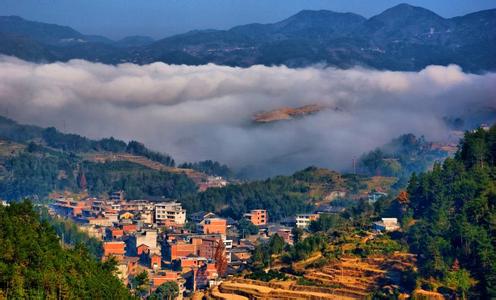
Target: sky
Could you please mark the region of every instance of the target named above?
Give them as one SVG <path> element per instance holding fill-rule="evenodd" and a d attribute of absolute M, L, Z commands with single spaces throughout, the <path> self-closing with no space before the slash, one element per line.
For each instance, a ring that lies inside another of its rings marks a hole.
<path fill-rule="evenodd" d="M 368 17 L 375 15 L 386 9 L 406 1 L 382 0 L 69 0 L 0 0 L 0 15 L 16 15 L 32 20 L 70 26 L 85 34 L 97 34 L 116 39 L 131 35 L 146 35 L 157 39 L 195 29 L 227 29 L 233 26 L 251 23 L 269 23 L 281 20 L 303 9 L 326 9 L 341 12 L 353 12 Z M 444 17 L 451 17 L 485 9 L 496 8 L 496 0 L 409 0 L 409 4 L 424 7 L 433 11 Z"/>

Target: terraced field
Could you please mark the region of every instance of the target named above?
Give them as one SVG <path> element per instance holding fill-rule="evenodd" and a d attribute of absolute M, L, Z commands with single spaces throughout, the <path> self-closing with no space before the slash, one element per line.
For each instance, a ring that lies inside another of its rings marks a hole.
<path fill-rule="evenodd" d="M 318 300 L 316 299 L 332 300 L 343 299 L 341 300 L 363 299 L 347 295 L 338 290 L 334 290 L 326 288 L 302 286 L 290 281 L 286 282 L 268 283 L 260 281 L 241 279 L 233 279 L 235 280 L 226 281 L 211 290 L 208 296 L 213 299 L 258 299 L 262 300 L 269 299 L 297 299 Z"/>

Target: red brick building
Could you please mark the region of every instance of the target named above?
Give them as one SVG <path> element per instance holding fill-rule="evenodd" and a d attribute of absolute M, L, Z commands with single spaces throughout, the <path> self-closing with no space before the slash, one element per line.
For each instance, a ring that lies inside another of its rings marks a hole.
<path fill-rule="evenodd" d="M 251 212 L 244 215 L 245 219 L 252 222 L 255 226 L 266 225 L 268 222 L 268 215 L 266 210 L 262 209 L 258 209 L 254 210 L 251 210 Z"/>
<path fill-rule="evenodd" d="M 117 258 L 118 260 L 122 260 L 124 258 L 125 252 L 125 243 L 121 241 L 114 241 L 110 242 L 104 242 L 103 244 L 103 248 L 104 252 L 103 255 L 103 259 L 105 259 L 109 257 L 109 256 L 113 256 Z"/>
<path fill-rule="evenodd" d="M 209 219 L 205 219 L 199 223 L 198 228 L 199 231 L 204 234 L 219 234 L 226 235 L 227 229 L 227 221 L 226 219 L 218 218 L 207 218 Z"/>

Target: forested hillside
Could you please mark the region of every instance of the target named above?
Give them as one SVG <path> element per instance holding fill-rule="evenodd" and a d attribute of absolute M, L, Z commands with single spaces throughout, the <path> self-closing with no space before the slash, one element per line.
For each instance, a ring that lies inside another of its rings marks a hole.
<path fill-rule="evenodd" d="M 0 298 L 13 299 L 127 299 L 131 297 L 127 289 L 117 278 L 112 275 L 115 265 L 112 261 L 102 263 L 98 261 L 81 245 L 77 245 L 71 249 L 63 248 L 53 228 L 48 223 L 40 221 L 38 214 L 34 212 L 33 207 L 28 201 L 17 204 L 13 203 L 8 207 L 0 206 L 0 249 Z"/>
<path fill-rule="evenodd" d="M 92 194 L 97 195 L 123 189 L 131 199 L 147 197 L 165 197 L 176 198 L 187 194 L 196 192 L 196 184 L 185 175 L 150 169 L 138 164 L 123 161 L 99 163 L 86 161 L 81 157 L 71 152 L 52 150 L 48 148 L 34 144 L 29 144 L 24 150 L 13 156 L 6 158 L 0 169 L 0 197 L 9 200 L 17 200 L 27 197 L 38 199 L 44 199 L 50 192 L 63 190 L 80 191 L 86 189 Z M 81 179 L 84 174 L 86 183 L 83 183 Z"/>
<path fill-rule="evenodd" d="M 86 138 L 76 134 L 67 134 L 59 131 L 53 127 L 43 128 L 37 126 L 23 125 L 4 117 L 0 116 L 0 139 L 3 139 L 26 144 L 33 142 L 48 147 L 69 152 L 79 153 L 99 151 L 118 153 L 126 153 L 143 156 L 150 159 L 161 163 L 168 166 L 175 166 L 174 159 L 168 155 L 153 151 L 146 148 L 143 144 L 136 141 L 131 141 L 127 144 L 123 141 L 115 139 L 113 137 L 101 139 L 97 141 Z"/>
<path fill-rule="evenodd" d="M 387 144 L 363 155 L 359 160 L 358 164 L 359 172 L 371 176 L 377 175 L 398 177 L 402 181 L 406 182 L 412 173 L 417 173 L 425 171 L 436 161 L 441 160 L 447 157 L 449 154 L 441 150 L 432 148 L 432 143 L 428 142 L 424 137 L 417 137 L 412 134 L 404 134 L 394 139 Z"/>
<path fill-rule="evenodd" d="M 263 208 L 268 210 L 271 220 L 275 221 L 299 213 L 308 212 L 313 208 L 312 197 L 315 191 L 322 192 L 318 196 L 323 197 L 324 193 L 336 190 L 346 190 L 352 193 L 356 192 L 363 184 L 363 178 L 351 175 L 343 176 L 336 172 L 314 167 L 309 167 L 290 176 L 279 176 L 260 181 L 254 181 L 237 185 L 230 185 L 223 188 L 211 189 L 190 197 L 185 197 L 181 201 L 189 211 L 213 211 L 224 216 L 228 216 L 238 219 L 246 212 L 250 210 Z"/>
<path fill-rule="evenodd" d="M 134 141 L 128 143 L 112 138 L 107 138 L 96 141 L 74 134 L 61 133 L 54 128 L 48 128 L 44 129 L 36 126 L 22 125 L 6 118 L 0 117 L 0 198 L 11 200 L 17 200 L 27 197 L 34 199 L 45 199 L 50 192 L 68 190 L 77 192 L 87 189 L 91 194 L 96 195 L 107 193 L 117 190 L 124 190 L 131 199 L 147 197 L 165 197 L 176 198 L 196 192 L 196 185 L 185 174 L 155 170 L 136 163 L 121 161 L 113 161 L 100 163 L 86 160 L 86 153 L 124 153 L 142 157 L 169 167 L 174 166 L 175 162 L 170 156 L 149 150 L 141 143 Z"/>
<path fill-rule="evenodd" d="M 481 129 L 466 134 L 455 157 L 447 159 L 443 164 L 436 164 L 431 172 L 412 176 L 408 189 L 409 198 L 404 200 L 399 208 L 405 224 L 412 224 L 407 235 L 411 250 L 419 255 L 418 260 L 422 277 L 438 279 L 437 283 L 427 281 L 426 286 L 433 288 L 438 286 L 455 289 L 461 295 L 469 294 L 470 298 L 490 299 L 496 296 L 496 125 L 488 131 Z"/>

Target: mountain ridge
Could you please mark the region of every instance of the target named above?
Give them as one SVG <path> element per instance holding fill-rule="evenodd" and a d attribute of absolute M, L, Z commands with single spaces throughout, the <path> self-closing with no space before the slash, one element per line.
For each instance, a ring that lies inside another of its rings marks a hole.
<path fill-rule="evenodd" d="M 347 12 L 343 13 L 326 10 L 303 10 L 279 22 L 264 24 L 257 23 L 235 26 L 226 30 L 195 30 L 153 41 L 146 37 L 130 37 L 115 41 L 99 36 L 85 35 L 65 26 L 28 21 L 18 17 L 0 17 L 0 45 L 5 44 L 14 46 L 0 46 L 0 53 L 14 56 L 31 61 L 65 61 L 75 58 L 111 64 L 126 63 L 146 64 L 159 61 L 171 64 L 196 65 L 210 63 L 229 66 L 246 67 L 253 65 L 285 65 L 289 67 L 303 67 L 317 64 L 342 68 L 360 66 L 372 68 L 405 71 L 418 71 L 432 64 L 445 65 L 458 63 L 466 72 L 480 72 L 496 70 L 496 19 L 496 9 L 483 10 L 451 18 L 444 18 L 427 9 L 407 4 L 400 4 L 368 19 L 357 14 Z M 12 26 L 11 22 L 22 25 Z"/>

